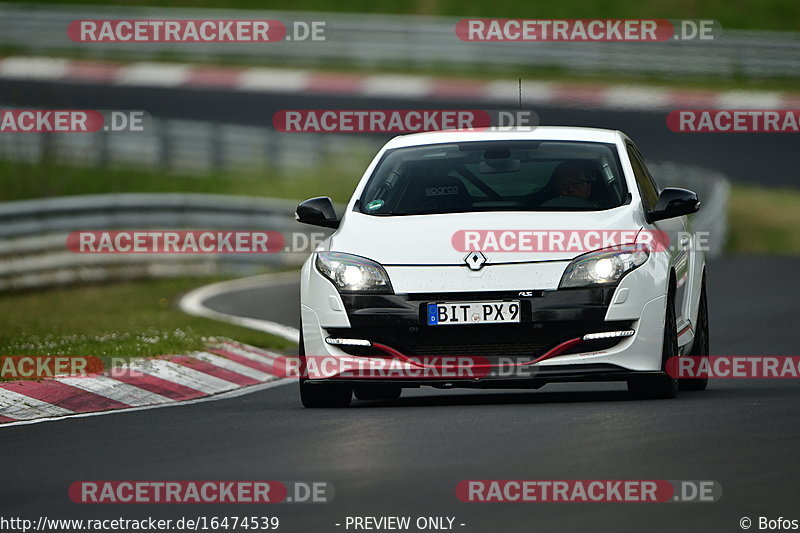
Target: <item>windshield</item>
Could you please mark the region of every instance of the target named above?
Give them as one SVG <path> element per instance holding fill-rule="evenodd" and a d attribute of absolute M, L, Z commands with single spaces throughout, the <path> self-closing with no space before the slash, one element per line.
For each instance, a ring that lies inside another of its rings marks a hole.
<path fill-rule="evenodd" d="M 628 196 L 615 145 L 602 143 L 563 141 L 482 141 L 403 148 L 387 151 L 377 166 L 360 199 L 359 208 L 362 213 L 374 215 L 406 215 L 490 211 L 592 211 L 610 209 L 624 204 Z"/>

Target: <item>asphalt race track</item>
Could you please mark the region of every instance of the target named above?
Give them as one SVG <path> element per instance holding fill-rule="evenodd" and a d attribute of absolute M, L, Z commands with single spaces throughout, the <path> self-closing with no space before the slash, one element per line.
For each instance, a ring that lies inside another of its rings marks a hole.
<path fill-rule="evenodd" d="M 410 390 L 397 402 L 357 401 L 348 410 L 303 410 L 293 383 L 230 399 L 167 408 L 81 418 L 0 429 L 0 515 L 32 518 L 118 518 L 224 516 L 278 516 L 284 532 L 344 532 L 345 516 L 455 516 L 455 532 L 650 532 L 741 531 L 739 519 L 749 516 L 758 530 L 758 516 L 800 518 L 797 486 L 800 475 L 797 444 L 800 439 L 800 380 L 714 380 L 705 393 L 681 393 L 676 400 L 637 401 L 630 398 L 623 384 L 549 385 L 534 392 Z M 10 81 L 0 81 L 3 104 L 59 108 L 147 109 L 153 116 L 265 125 L 278 109 L 331 108 L 407 108 L 415 105 L 407 100 L 351 98 L 342 96 L 238 93 L 224 90 L 168 89 Z M 708 265 L 712 355 L 798 355 L 800 258 L 724 257 Z M 583 125 L 622 129 L 634 139 L 648 158 L 703 166 L 724 172 L 734 181 L 797 187 L 798 168 L 789 157 L 797 150 L 795 134 L 677 134 L 666 129 L 666 113 L 536 107 L 543 124 Z M 272 506 L 128 505 L 78 505 L 69 500 L 67 489 L 77 480 L 247 480 L 330 481 L 337 490 L 332 504 L 280 504 Z M 628 479 L 717 480 L 723 488 L 723 498 L 717 503 L 492 504 L 462 503 L 454 496 L 457 482 L 469 479 Z M 206 304 L 219 311 L 299 326 L 297 283 L 265 289 L 234 292 L 212 298 Z M 486 103 L 465 100 L 445 107 L 487 109 Z"/>
<path fill-rule="evenodd" d="M 681 393 L 676 400 L 637 401 L 630 399 L 622 384 L 550 385 L 533 392 L 412 391 L 393 403 L 356 401 L 351 409 L 310 411 L 301 407 L 294 383 L 231 399 L 177 407 L 76 419 L 0 429 L 0 449 L 4 458 L 0 487 L 2 515 L 91 518 L 274 515 L 281 519 L 280 531 L 343 531 L 347 515 L 455 516 L 456 532 L 524 531 L 740 531 L 739 519 L 748 515 L 756 531 L 758 516 L 799 518 L 796 487 L 800 469 L 796 447 L 800 433 L 800 406 L 797 380 L 714 380 L 705 393 Z M 712 355 L 796 355 L 796 339 L 800 324 L 794 297 L 800 290 L 800 258 L 735 257 L 716 260 L 709 268 Z M 263 506 L 135 505 L 78 505 L 69 500 L 66 489 L 75 480 L 193 480 L 325 480 L 337 487 L 334 503 Z M 722 485 L 723 498 L 717 503 L 492 504 L 462 503 L 455 498 L 455 484 L 464 479 L 714 479 Z M 296 324 L 297 284 L 225 294 L 208 302 L 214 309 Z"/>
<path fill-rule="evenodd" d="M 333 94 L 251 93 L 231 90 L 187 88 L 155 88 L 73 83 L 47 83 L 24 81 L 0 80 L 0 92 L 3 104 L 18 106 L 34 106 L 61 109 L 144 109 L 154 117 L 191 119 L 264 126 L 271 125 L 274 112 L 283 109 L 404 109 L 420 107 L 418 100 L 357 97 Z M 666 126 L 667 112 L 592 110 L 547 106 L 533 106 L 543 125 L 588 126 L 622 130 L 635 141 L 647 159 L 707 167 L 726 173 L 733 181 L 766 185 L 796 187 L 800 179 L 800 168 L 789 155 L 796 151 L 796 135 L 761 133 L 737 134 L 725 133 L 707 134 L 673 133 Z M 508 105 L 499 107 L 479 100 L 444 100 L 426 99 L 423 105 L 446 109 L 508 109 Z M 366 160 L 362 163 L 365 169 L 370 161 Z"/>

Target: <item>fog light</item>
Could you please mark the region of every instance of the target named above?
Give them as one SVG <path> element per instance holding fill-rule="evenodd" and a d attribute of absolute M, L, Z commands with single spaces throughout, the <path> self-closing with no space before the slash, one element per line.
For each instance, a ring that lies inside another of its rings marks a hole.
<path fill-rule="evenodd" d="M 369 340 L 361 339 L 337 338 L 334 338 L 328 337 L 325 342 L 332 345 L 340 345 L 363 346 L 370 346 L 372 345 Z"/>
<path fill-rule="evenodd" d="M 582 337 L 582 340 L 586 341 L 591 340 L 614 338 L 628 337 L 634 335 L 635 331 L 633 330 L 621 330 L 619 331 L 614 331 L 594 333 L 587 334 Z"/>

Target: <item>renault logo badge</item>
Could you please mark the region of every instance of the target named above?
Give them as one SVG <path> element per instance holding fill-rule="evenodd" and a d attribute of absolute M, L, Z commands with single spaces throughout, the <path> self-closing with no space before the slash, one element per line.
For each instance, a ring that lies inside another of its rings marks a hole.
<path fill-rule="evenodd" d="M 477 271 L 482 269 L 487 260 L 485 256 L 482 252 L 478 251 L 474 251 L 466 255 L 463 260 L 470 269 L 474 271 Z"/>

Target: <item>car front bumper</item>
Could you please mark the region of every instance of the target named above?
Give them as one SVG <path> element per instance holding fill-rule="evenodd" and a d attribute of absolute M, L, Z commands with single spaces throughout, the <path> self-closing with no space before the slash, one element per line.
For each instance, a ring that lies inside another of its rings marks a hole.
<path fill-rule="evenodd" d="M 306 359 L 316 372 L 306 374 L 311 380 L 383 383 L 392 383 L 410 387 L 418 386 L 495 388 L 536 387 L 548 382 L 624 380 L 635 373 L 660 372 L 665 296 L 656 296 L 645 303 L 636 318 L 609 319 L 612 305 L 620 287 L 545 291 L 523 291 L 395 294 L 391 295 L 340 295 L 341 311 L 348 318 L 344 323 L 324 325 L 313 306 L 301 306 Z M 429 302 L 499 301 L 515 300 L 521 303 L 521 322 L 517 324 L 494 324 L 427 326 L 425 309 Z M 584 337 L 593 333 L 633 331 L 625 336 L 595 339 Z M 321 372 L 318 362 L 329 359 L 336 361 Z"/>

